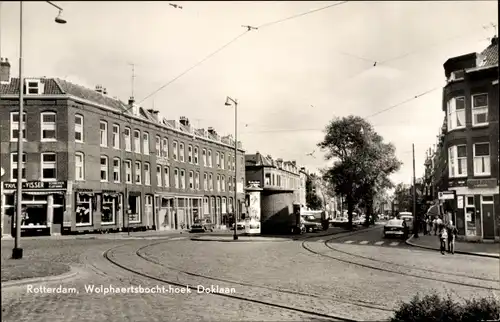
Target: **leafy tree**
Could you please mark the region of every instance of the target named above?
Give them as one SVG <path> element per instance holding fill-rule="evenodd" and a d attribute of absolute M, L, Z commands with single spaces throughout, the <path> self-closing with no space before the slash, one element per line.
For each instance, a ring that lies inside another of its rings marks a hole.
<path fill-rule="evenodd" d="M 306 206 L 311 209 L 314 210 L 319 210 L 323 208 L 323 204 L 317 193 L 315 185 L 315 176 L 313 173 L 312 175 L 308 175 L 306 179 Z"/>
<path fill-rule="evenodd" d="M 333 166 L 324 171 L 324 178 L 332 184 L 336 193 L 345 197 L 347 205 L 349 227 L 352 228 L 352 214 L 355 207 L 361 204 L 367 211 L 368 221 L 373 211 L 373 201 L 375 196 L 379 191 L 391 186 L 388 176 L 399 169 L 401 163 L 394 156 L 394 146 L 383 142 L 383 138 L 374 131 L 370 123 L 357 115 L 334 119 L 326 126 L 324 139 L 318 145 L 326 154 L 326 160 L 333 160 Z"/>

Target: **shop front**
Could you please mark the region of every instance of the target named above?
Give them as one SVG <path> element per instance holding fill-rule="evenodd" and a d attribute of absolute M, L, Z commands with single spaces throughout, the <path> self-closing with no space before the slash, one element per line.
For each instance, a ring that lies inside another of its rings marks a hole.
<path fill-rule="evenodd" d="M 35 233 L 39 233 L 51 235 L 57 235 L 61 234 L 63 223 L 64 212 L 66 205 L 66 200 L 65 196 L 67 185 L 67 181 L 50 182 L 32 181 L 22 182 L 22 196 L 21 201 L 22 205 L 21 218 L 21 234 L 28 235 Z M 15 234 L 16 222 L 15 214 L 17 209 L 17 182 L 3 182 L 2 193 L 2 205 L 3 235 L 11 235 Z"/>

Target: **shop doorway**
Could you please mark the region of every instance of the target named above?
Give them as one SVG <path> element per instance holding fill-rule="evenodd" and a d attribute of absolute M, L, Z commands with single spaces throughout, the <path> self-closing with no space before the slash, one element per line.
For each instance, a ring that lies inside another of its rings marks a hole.
<path fill-rule="evenodd" d="M 481 205 L 483 233 L 483 239 L 494 240 L 495 236 L 495 218 L 494 211 L 493 196 L 481 196 Z"/>

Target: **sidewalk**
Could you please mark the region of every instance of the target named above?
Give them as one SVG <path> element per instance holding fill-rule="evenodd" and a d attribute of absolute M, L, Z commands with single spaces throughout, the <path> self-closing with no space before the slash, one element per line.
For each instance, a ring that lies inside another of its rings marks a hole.
<path fill-rule="evenodd" d="M 485 257 L 500 258 L 499 254 L 500 252 L 500 244 L 496 243 L 476 243 L 456 241 L 455 244 L 455 253 L 460 254 L 479 256 Z M 438 236 L 430 235 L 425 235 L 419 234 L 419 238 L 413 238 L 413 235 L 405 242 L 409 245 L 422 248 L 428 249 L 432 249 L 438 251 L 440 246 Z"/>

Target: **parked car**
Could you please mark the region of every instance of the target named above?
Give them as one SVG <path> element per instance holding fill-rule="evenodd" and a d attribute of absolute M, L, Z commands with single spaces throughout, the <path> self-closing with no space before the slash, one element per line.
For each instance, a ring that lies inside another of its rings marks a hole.
<path fill-rule="evenodd" d="M 237 230 L 241 230 L 245 229 L 246 222 L 244 221 L 240 221 L 238 222 L 237 223 Z M 234 225 L 233 223 L 232 228 L 234 231 Z"/>
<path fill-rule="evenodd" d="M 314 216 L 310 215 L 305 215 L 300 217 L 304 218 L 302 219 L 304 220 L 303 223 L 307 232 L 311 232 L 318 231 L 322 230 L 323 228 L 321 223 L 315 221 L 316 219 Z"/>
<path fill-rule="evenodd" d="M 404 220 L 409 230 L 409 231 L 413 231 L 413 227 L 414 219 L 413 214 L 410 212 L 401 212 L 399 213 L 400 219 Z"/>
<path fill-rule="evenodd" d="M 191 227 L 191 232 L 204 232 L 208 231 L 213 232 L 215 226 L 211 221 L 210 219 L 196 219 Z"/>
<path fill-rule="evenodd" d="M 393 236 L 402 237 L 406 239 L 408 235 L 408 228 L 405 221 L 401 219 L 395 219 L 397 218 L 389 220 L 385 225 L 384 228 L 384 238 L 386 238 L 390 236 Z"/>

